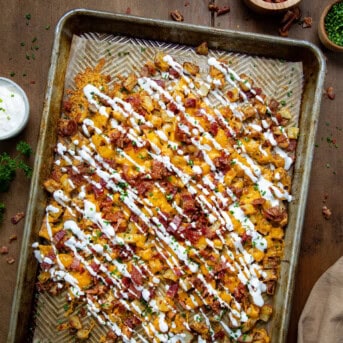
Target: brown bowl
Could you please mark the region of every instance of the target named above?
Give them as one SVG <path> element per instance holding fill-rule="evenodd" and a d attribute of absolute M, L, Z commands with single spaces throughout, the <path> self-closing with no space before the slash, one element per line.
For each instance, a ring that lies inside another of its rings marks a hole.
<path fill-rule="evenodd" d="M 266 14 L 275 14 L 286 11 L 287 10 L 297 5 L 302 1 L 300 0 L 288 0 L 278 3 L 267 2 L 262 0 L 244 0 L 245 4 L 253 10 L 259 13 Z"/>
<path fill-rule="evenodd" d="M 325 19 L 327 14 L 334 4 L 342 2 L 343 0 L 337 0 L 332 2 L 324 8 L 323 12 L 322 12 L 318 26 L 318 33 L 320 40 L 324 46 L 333 51 L 338 52 L 343 52 L 343 46 L 338 45 L 331 41 L 328 36 L 325 27 Z"/>

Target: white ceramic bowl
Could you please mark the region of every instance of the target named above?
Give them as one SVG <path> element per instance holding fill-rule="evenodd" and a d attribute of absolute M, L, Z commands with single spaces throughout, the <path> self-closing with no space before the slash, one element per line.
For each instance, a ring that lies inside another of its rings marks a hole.
<path fill-rule="evenodd" d="M 24 90 L 17 84 L 11 80 L 0 76 L 0 140 L 4 140 L 15 136 L 25 127 L 28 121 L 29 117 L 30 108 L 28 99 Z"/>

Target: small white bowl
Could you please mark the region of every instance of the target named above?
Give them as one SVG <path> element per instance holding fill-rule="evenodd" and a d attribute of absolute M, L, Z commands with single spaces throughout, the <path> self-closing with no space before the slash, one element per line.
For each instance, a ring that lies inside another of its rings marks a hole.
<path fill-rule="evenodd" d="M 11 138 L 17 135 L 26 125 L 28 121 L 29 117 L 30 108 L 28 99 L 26 94 L 24 90 L 17 84 L 11 80 L 0 76 L 0 140 L 3 140 Z M 13 116 L 17 116 L 16 118 Z"/>

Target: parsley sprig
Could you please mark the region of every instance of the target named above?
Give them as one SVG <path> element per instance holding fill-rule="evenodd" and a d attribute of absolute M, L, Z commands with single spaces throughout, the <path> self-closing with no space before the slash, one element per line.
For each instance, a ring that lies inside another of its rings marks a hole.
<path fill-rule="evenodd" d="M 27 177 L 31 177 L 32 173 L 32 168 L 27 165 L 25 161 L 22 160 L 22 156 L 27 158 L 32 154 L 32 150 L 28 143 L 21 141 L 17 144 L 16 149 L 19 153 L 16 157 L 12 158 L 4 151 L 0 156 L 0 192 L 4 192 L 8 191 L 11 183 L 15 177 L 17 170 L 21 168 Z"/>

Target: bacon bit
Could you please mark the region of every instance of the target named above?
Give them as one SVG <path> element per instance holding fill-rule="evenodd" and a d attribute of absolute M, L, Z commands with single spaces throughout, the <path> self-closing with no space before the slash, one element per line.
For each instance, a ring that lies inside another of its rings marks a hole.
<path fill-rule="evenodd" d="M 9 250 L 7 246 L 2 246 L 0 249 L 0 254 L 2 255 L 10 253 L 9 252 Z"/>
<path fill-rule="evenodd" d="M 297 140 L 295 139 L 290 139 L 289 142 L 289 144 L 286 150 L 289 152 L 294 152 L 296 150 L 297 144 Z"/>
<path fill-rule="evenodd" d="M 34 85 L 35 83 L 36 85 L 36 81 L 30 81 L 30 84 Z"/>
<path fill-rule="evenodd" d="M 72 102 L 70 101 L 64 101 L 63 104 L 63 110 L 66 112 L 71 112 L 72 106 Z"/>
<path fill-rule="evenodd" d="M 145 195 L 146 193 L 146 192 L 150 191 L 153 186 L 153 185 L 152 181 L 140 181 L 138 182 L 137 182 L 136 186 L 137 192 L 138 190 L 139 195 Z"/>
<path fill-rule="evenodd" d="M 275 206 L 263 211 L 263 213 L 266 219 L 270 220 L 276 223 L 280 223 L 285 217 L 287 214 L 285 209 L 281 209 L 279 206 Z"/>
<path fill-rule="evenodd" d="M 61 136 L 66 137 L 74 135 L 77 132 L 78 126 L 76 121 L 72 119 L 71 120 L 61 119 L 58 124 L 58 131 Z"/>
<path fill-rule="evenodd" d="M 175 133 L 175 137 L 182 142 L 188 144 L 190 142 L 190 138 L 187 136 L 186 132 L 182 131 L 178 125 L 176 127 Z"/>
<path fill-rule="evenodd" d="M 330 219 L 332 215 L 332 211 L 326 206 L 323 206 L 322 209 L 322 213 L 325 219 L 328 220 Z"/>
<path fill-rule="evenodd" d="M 304 28 L 308 28 L 312 27 L 313 21 L 312 17 L 304 17 L 303 20 L 302 27 Z"/>
<path fill-rule="evenodd" d="M 253 206 L 257 206 L 262 205 L 267 201 L 263 198 L 256 198 L 258 199 L 254 199 L 252 202 Z"/>
<path fill-rule="evenodd" d="M 214 136 L 216 136 L 218 132 L 219 126 L 217 122 L 216 121 L 212 121 L 214 122 L 211 122 L 209 132 Z"/>
<path fill-rule="evenodd" d="M 180 75 L 175 69 L 170 67 L 169 70 L 169 74 L 175 78 L 176 78 L 176 79 L 180 77 Z"/>
<path fill-rule="evenodd" d="M 90 266 L 94 271 L 96 273 L 98 272 L 100 268 L 100 264 L 95 263 L 97 262 L 92 261 L 90 264 Z"/>
<path fill-rule="evenodd" d="M 65 236 L 67 232 L 63 229 L 59 231 L 53 236 L 53 242 L 54 244 L 58 249 L 63 247 L 64 244 L 63 239 Z"/>
<path fill-rule="evenodd" d="M 165 167 L 163 163 L 155 160 L 153 160 L 152 165 L 151 176 L 153 180 L 160 180 L 169 175 L 169 173 L 167 169 Z"/>
<path fill-rule="evenodd" d="M 14 234 L 10 236 L 9 239 L 9 243 L 13 243 L 11 242 L 17 240 L 17 236 L 18 235 Z"/>
<path fill-rule="evenodd" d="M 25 213 L 23 212 L 18 212 L 18 213 L 14 215 L 11 219 L 12 224 L 16 225 L 17 224 L 25 217 Z"/>
<path fill-rule="evenodd" d="M 155 83 L 158 85 L 162 88 L 165 89 L 165 81 L 163 80 L 159 80 L 157 79 L 153 81 L 157 82 Z"/>
<path fill-rule="evenodd" d="M 166 293 L 167 296 L 171 298 L 174 298 L 177 293 L 179 288 L 179 284 L 178 283 L 174 283 L 170 285 L 167 292 Z"/>
<path fill-rule="evenodd" d="M 289 30 L 292 25 L 295 21 L 300 19 L 301 15 L 301 11 L 300 11 L 299 7 L 295 7 L 290 10 L 287 11 L 283 18 L 281 22 L 282 27 L 279 28 L 279 32 L 280 36 L 285 37 L 287 37 L 289 32 Z"/>
<path fill-rule="evenodd" d="M 169 102 L 168 105 L 168 109 L 174 113 L 175 114 L 179 113 L 179 111 L 175 103 L 171 102 Z"/>
<path fill-rule="evenodd" d="M 202 234 L 200 231 L 192 230 L 194 229 L 190 228 L 184 231 L 184 235 L 192 244 L 196 244 L 199 240 Z"/>
<path fill-rule="evenodd" d="M 176 215 L 170 223 L 167 228 L 167 231 L 171 233 L 173 233 L 178 230 L 178 229 L 182 222 L 182 218 L 178 215 Z"/>
<path fill-rule="evenodd" d="M 233 294 L 235 298 L 237 301 L 241 301 L 246 295 L 246 288 L 244 284 L 240 283 L 239 283 L 238 287 L 234 290 L 234 294 Z"/>
<path fill-rule="evenodd" d="M 70 266 L 70 269 L 74 271 L 79 271 L 80 267 L 80 260 L 74 257 L 72 262 Z"/>
<path fill-rule="evenodd" d="M 181 270 L 179 268 L 175 267 L 174 269 L 173 267 L 173 270 L 176 276 L 181 277 L 183 275 Z"/>
<path fill-rule="evenodd" d="M 106 339 L 109 340 L 113 340 L 114 342 L 117 338 L 116 334 L 112 331 L 108 331 L 106 335 Z"/>
<path fill-rule="evenodd" d="M 196 99 L 194 98 L 186 98 L 185 101 L 185 107 L 188 108 L 195 108 L 196 106 Z"/>
<path fill-rule="evenodd" d="M 131 282 L 130 278 L 126 277 L 123 277 L 121 280 L 125 288 L 129 288 L 131 286 Z"/>
<path fill-rule="evenodd" d="M 110 134 L 109 136 L 111 143 L 118 147 L 122 149 L 126 147 L 131 141 L 126 134 L 118 130 L 113 130 Z M 131 101 L 126 101 L 129 102 Z"/>
<path fill-rule="evenodd" d="M 225 332 L 223 330 L 219 330 L 221 331 L 216 332 L 214 336 L 215 341 L 217 339 L 224 339 L 225 337 Z"/>
<path fill-rule="evenodd" d="M 209 51 L 208 47 L 208 43 L 206 42 L 201 43 L 199 46 L 196 47 L 196 53 L 199 55 L 208 55 L 208 51 Z"/>
<path fill-rule="evenodd" d="M 335 99 L 335 95 L 334 88 L 331 86 L 327 88 L 326 91 L 327 96 L 330 100 L 334 100 Z"/>
<path fill-rule="evenodd" d="M 245 233 L 247 232 L 244 232 L 241 239 L 243 244 L 247 242 L 251 242 L 252 238 L 252 236 L 247 234 Z"/>
<path fill-rule="evenodd" d="M 215 158 L 214 160 L 214 164 L 218 170 L 219 169 L 221 171 L 228 171 L 226 170 L 230 169 L 230 157 L 223 152 L 222 151 L 221 156 Z"/>
<path fill-rule="evenodd" d="M 267 281 L 266 285 L 267 287 L 267 291 L 265 292 L 269 295 L 274 295 L 276 287 L 276 282 L 274 281 Z"/>
<path fill-rule="evenodd" d="M 268 105 L 270 110 L 271 110 L 274 114 L 275 110 L 276 112 L 280 104 L 277 100 L 273 99 L 270 100 Z"/>
<path fill-rule="evenodd" d="M 230 12 L 230 7 L 228 6 L 222 6 L 224 7 L 219 7 L 217 11 L 215 12 L 217 12 L 217 16 L 220 16 L 226 14 Z"/>
<path fill-rule="evenodd" d="M 174 10 L 170 12 L 170 14 L 171 18 L 175 21 L 180 22 L 184 21 L 184 17 L 183 16 L 180 12 L 179 10 Z"/>
<path fill-rule="evenodd" d="M 142 278 L 142 274 L 141 273 L 135 266 L 132 266 L 131 275 L 132 279 L 136 285 L 141 286 L 143 282 Z"/>
<path fill-rule="evenodd" d="M 182 203 L 182 207 L 186 213 L 186 214 L 189 213 L 194 212 L 196 209 L 196 203 L 191 194 L 184 192 L 181 196 Z"/>
<path fill-rule="evenodd" d="M 6 258 L 7 263 L 9 264 L 13 264 L 15 261 L 16 260 L 12 257 L 7 257 L 9 258 Z"/>
<path fill-rule="evenodd" d="M 134 329 L 136 326 L 141 324 L 141 321 L 135 316 L 134 316 L 127 318 L 124 322 L 124 324 L 128 326 L 129 328 Z"/>
<path fill-rule="evenodd" d="M 130 285 L 128 295 L 130 300 L 140 299 L 142 294 L 142 292 L 135 288 L 133 284 L 131 284 L 131 287 Z"/>
<path fill-rule="evenodd" d="M 131 8 L 129 7 L 128 6 L 125 12 L 127 14 L 131 14 Z"/>

